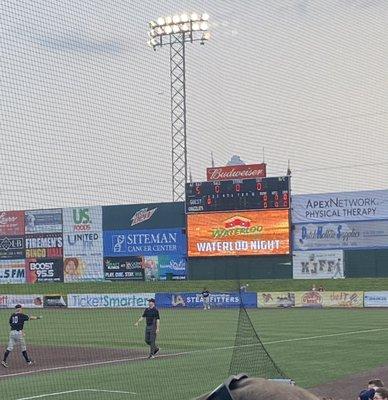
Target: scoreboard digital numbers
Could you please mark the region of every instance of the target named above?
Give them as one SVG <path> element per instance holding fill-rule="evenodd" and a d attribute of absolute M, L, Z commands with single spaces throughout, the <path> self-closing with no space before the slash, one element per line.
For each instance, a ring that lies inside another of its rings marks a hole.
<path fill-rule="evenodd" d="M 289 177 L 274 177 L 240 180 L 235 180 L 207 182 L 186 183 L 186 212 L 207 212 L 237 210 L 245 210 L 254 209 L 258 210 L 267 209 L 288 209 L 290 206 L 290 191 L 289 187 L 290 181 Z"/>

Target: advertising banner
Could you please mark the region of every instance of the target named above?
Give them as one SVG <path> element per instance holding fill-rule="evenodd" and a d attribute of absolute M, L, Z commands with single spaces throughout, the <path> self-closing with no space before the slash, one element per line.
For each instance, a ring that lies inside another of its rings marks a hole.
<path fill-rule="evenodd" d="M 26 247 L 26 258 L 63 258 L 63 240 L 62 233 L 40 233 L 38 234 L 27 234 L 25 239 Z"/>
<path fill-rule="evenodd" d="M 288 210 L 267 210 L 263 211 L 239 211 L 208 213 L 200 213 L 187 215 L 188 227 L 188 255 L 192 257 L 225 256 L 260 255 L 289 254 L 289 237 L 290 231 Z"/>
<path fill-rule="evenodd" d="M 43 308 L 43 295 L 0 295 L 0 308 L 13 308 L 19 304 L 23 306 L 23 308 Z"/>
<path fill-rule="evenodd" d="M 43 298 L 43 307 L 46 308 L 63 308 L 67 306 L 65 299 L 65 297 L 61 295 L 45 295 Z"/>
<path fill-rule="evenodd" d="M 157 307 L 174 308 L 180 308 L 184 307 L 189 308 L 203 308 L 203 302 L 201 293 L 189 292 L 191 293 L 156 293 L 156 301 Z M 235 292 L 236 293 L 212 293 L 210 296 L 210 306 L 216 308 L 239 308 L 241 304 L 239 293 Z M 257 308 L 257 294 L 253 292 L 244 292 L 241 298 L 246 308 Z"/>
<path fill-rule="evenodd" d="M 388 307 L 388 291 L 375 291 L 371 292 L 365 292 L 364 295 L 364 307 Z"/>
<path fill-rule="evenodd" d="M 4 237 L 0 237 L 0 259 L 20 259 L 25 257 L 25 243 L 24 236 L 6 236 Z"/>
<path fill-rule="evenodd" d="M 184 229 L 185 225 L 185 217 L 184 202 L 173 202 L 169 203 L 160 203 L 129 205 L 107 206 L 102 207 L 103 219 L 103 231 L 124 230 L 137 230 L 150 229 L 173 228 L 179 228 Z"/>
<path fill-rule="evenodd" d="M 28 283 L 57 282 L 63 282 L 63 259 L 51 259 L 47 258 L 45 259 L 26 259 L 26 269 L 27 281 Z"/>
<path fill-rule="evenodd" d="M 102 207 L 88 207 L 84 208 L 68 208 L 63 210 L 64 226 L 64 282 L 87 281 L 93 281 L 104 280 L 103 257 L 102 213 Z"/>
<path fill-rule="evenodd" d="M 164 254 L 181 255 L 186 253 L 186 237 L 180 228 L 178 229 L 158 229 L 148 230 L 126 231 L 110 231 L 104 232 L 104 256 L 124 256 L 160 255 Z"/>
<path fill-rule="evenodd" d="M 24 211 L 4 211 L 0 213 L 0 236 L 15 235 L 24 235 L 25 231 Z"/>
<path fill-rule="evenodd" d="M 105 280 L 115 281 L 120 280 L 128 280 L 145 281 L 145 274 L 143 266 L 143 258 L 139 256 L 129 256 L 127 257 L 105 257 L 104 260 L 104 268 L 103 268 Z"/>
<path fill-rule="evenodd" d="M 102 232 L 88 232 L 86 233 L 64 233 L 64 252 L 65 256 L 103 256 L 103 243 Z"/>
<path fill-rule="evenodd" d="M 323 250 L 319 251 L 295 251 L 293 254 L 293 279 L 328 279 L 345 278 L 344 271 L 344 254 L 342 250 Z"/>
<path fill-rule="evenodd" d="M 388 220 L 381 220 L 379 221 L 349 222 L 347 223 L 337 222 L 322 224 L 298 224 L 294 226 L 293 233 L 293 244 L 294 250 L 309 250 L 332 249 L 369 249 L 388 248 Z"/>
<path fill-rule="evenodd" d="M 258 308 L 281 308 L 298 307 L 321 308 L 325 307 L 350 308 L 358 308 L 363 307 L 363 292 L 358 291 L 354 292 L 349 291 L 325 291 L 321 292 L 317 291 L 308 291 L 304 292 L 263 292 L 257 293 Z"/>
<path fill-rule="evenodd" d="M 145 276 L 145 280 L 149 281 L 158 280 L 165 280 L 169 279 L 174 280 L 182 280 L 186 279 L 187 261 L 186 256 L 162 255 L 157 256 L 143 256 L 143 265 Z"/>
<path fill-rule="evenodd" d="M 231 166 L 215 167 L 207 168 L 207 181 L 237 180 L 249 179 L 256 178 L 266 177 L 266 163 L 261 163 L 259 164 L 239 165 Z"/>
<path fill-rule="evenodd" d="M 62 232 L 62 209 L 51 209 L 49 210 L 33 210 L 25 211 L 25 233 L 41 233 Z"/>
<path fill-rule="evenodd" d="M 93 207 L 68 208 L 63 209 L 63 232 L 69 233 L 96 232 L 102 232 L 102 206 L 95 206 Z"/>
<path fill-rule="evenodd" d="M 310 307 L 315 308 L 326 307 L 353 308 L 363 308 L 363 292 L 356 292 L 338 291 L 334 292 L 328 291 L 321 292 L 315 291 L 309 291 L 307 292 L 295 292 L 296 297 L 295 300 L 295 307 Z"/>
<path fill-rule="evenodd" d="M 26 283 L 25 264 L 25 259 L 20 259 L 18 260 L 0 260 L 0 284 L 15 284 Z"/>
<path fill-rule="evenodd" d="M 70 282 L 91 281 L 104 281 L 104 269 L 103 267 L 104 263 L 102 255 L 99 256 L 66 257 L 64 259 L 64 282 L 66 283 Z"/>
<path fill-rule="evenodd" d="M 294 195 L 292 199 L 292 219 L 294 223 L 317 222 L 348 221 L 377 220 L 375 219 L 388 219 L 388 190 L 377 190 L 375 191 L 363 191 L 349 192 L 329 193 L 305 195 Z"/>
<path fill-rule="evenodd" d="M 144 308 L 148 307 L 148 298 L 155 298 L 155 293 L 129 293 L 127 294 L 68 294 L 67 298 L 68 308 Z"/>
<path fill-rule="evenodd" d="M 258 308 L 286 308 L 295 307 L 295 292 L 258 292 L 257 295 L 257 300 Z"/>
<path fill-rule="evenodd" d="M 64 255 L 65 253 L 64 265 L 65 273 L 64 278 L 65 282 L 102 280 L 104 279 L 103 262 L 103 245 L 102 232 L 85 232 L 81 233 L 64 233 Z"/>

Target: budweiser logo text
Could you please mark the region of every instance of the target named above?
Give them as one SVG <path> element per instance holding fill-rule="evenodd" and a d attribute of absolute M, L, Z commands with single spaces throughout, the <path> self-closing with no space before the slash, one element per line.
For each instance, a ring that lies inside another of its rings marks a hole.
<path fill-rule="evenodd" d="M 131 219 L 132 221 L 131 226 L 138 224 L 150 219 L 153 215 L 157 209 L 158 208 L 153 208 L 155 209 L 148 210 L 148 208 L 144 208 L 136 212 Z"/>
<path fill-rule="evenodd" d="M 266 164 L 253 164 L 255 165 L 232 166 L 212 168 L 207 168 L 207 180 L 210 181 L 246 179 L 253 178 L 266 177 Z"/>

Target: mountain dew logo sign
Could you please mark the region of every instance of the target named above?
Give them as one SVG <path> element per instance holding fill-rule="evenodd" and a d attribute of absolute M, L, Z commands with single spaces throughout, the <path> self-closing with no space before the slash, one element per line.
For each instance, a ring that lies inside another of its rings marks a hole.
<path fill-rule="evenodd" d="M 74 230 L 77 231 L 87 231 L 91 230 L 91 225 L 92 221 L 90 216 L 90 212 L 89 208 L 77 208 L 73 209 L 73 214 Z"/>

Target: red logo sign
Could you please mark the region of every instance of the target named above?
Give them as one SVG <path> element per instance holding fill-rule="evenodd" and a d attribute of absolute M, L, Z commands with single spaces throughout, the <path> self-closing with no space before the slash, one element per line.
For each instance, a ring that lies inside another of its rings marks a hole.
<path fill-rule="evenodd" d="M 224 221 L 225 222 L 225 228 L 244 227 L 248 228 L 251 224 L 251 220 L 250 219 L 238 216 L 236 216 Z"/>
<path fill-rule="evenodd" d="M 260 164 L 256 164 L 244 165 L 233 166 L 215 167 L 207 168 L 207 181 L 237 180 L 259 178 L 266 177 L 266 166 L 265 162 Z"/>
<path fill-rule="evenodd" d="M 6 211 L 4 212 L 0 212 L 0 236 L 11 235 L 24 235 L 24 228 L 25 230 L 24 221 L 24 211 Z"/>
<path fill-rule="evenodd" d="M 132 221 L 131 226 L 141 223 L 150 219 L 153 215 L 157 209 L 158 208 L 156 208 L 149 210 L 147 209 L 149 208 L 143 208 L 135 213 L 131 219 Z"/>

